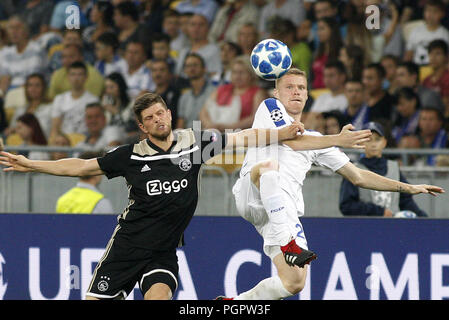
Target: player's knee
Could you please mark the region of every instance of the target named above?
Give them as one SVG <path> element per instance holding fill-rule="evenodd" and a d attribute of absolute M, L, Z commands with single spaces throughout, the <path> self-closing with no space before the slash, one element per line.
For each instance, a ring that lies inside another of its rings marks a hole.
<path fill-rule="evenodd" d="M 285 288 L 293 295 L 300 293 L 304 288 L 305 284 L 305 277 L 301 278 L 298 278 L 293 280 L 287 281 L 283 283 Z"/>
<path fill-rule="evenodd" d="M 172 296 L 172 294 L 170 289 L 167 285 L 158 283 L 158 284 L 153 285 L 144 295 L 144 299 L 147 300 L 170 300 Z"/>
<path fill-rule="evenodd" d="M 279 164 L 276 160 L 270 159 L 265 161 L 264 161 L 257 164 L 251 169 L 251 179 L 254 184 L 259 185 L 261 175 L 267 172 L 272 171 L 278 171 L 279 169 Z"/>

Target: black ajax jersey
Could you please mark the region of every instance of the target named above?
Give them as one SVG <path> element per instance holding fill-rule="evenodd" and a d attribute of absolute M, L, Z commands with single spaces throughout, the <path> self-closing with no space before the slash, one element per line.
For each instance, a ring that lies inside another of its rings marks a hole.
<path fill-rule="evenodd" d="M 214 130 L 196 131 L 185 129 L 174 133 L 176 139 L 167 151 L 162 150 L 148 139 L 143 140 L 136 144 L 124 145 L 110 151 L 103 158 L 98 158 L 98 162 L 101 169 L 109 179 L 119 176 L 123 176 L 127 183 L 129 194 L 128 206 L 118 218 L 119 227 L 114 239 L 123 239 L 128 243 L 133 246 L 155 250 L 167 250 L 175 248 L 183 244 L 183 234 L 191 219 L 197 206 L 199 191 L 199 176 L 201 165 L 215 155 L 222 151 L 226 143 L 226 136 Z"/>

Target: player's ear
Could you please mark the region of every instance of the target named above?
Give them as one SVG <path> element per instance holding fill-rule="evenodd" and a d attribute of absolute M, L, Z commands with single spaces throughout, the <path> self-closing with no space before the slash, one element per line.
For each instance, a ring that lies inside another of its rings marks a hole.
<path fill-rule="evenodd" d="M 279 92 L 277 88 L 276 87 L 273 91 L 273 96 L 277 99 L 279 99 Z"/>
<path fill-rule="evenodd" d="M 148 134 L 148 132 L 144 126 L 140 121 L 137 121 L 139 128 L 146 134 Z"/>

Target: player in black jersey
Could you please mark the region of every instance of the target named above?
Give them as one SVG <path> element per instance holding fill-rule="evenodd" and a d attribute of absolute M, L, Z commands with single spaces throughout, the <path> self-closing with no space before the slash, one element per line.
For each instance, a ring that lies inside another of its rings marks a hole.
<path fill-rule="evenodd" d="M 135 100 L 134 109 L 140 129 L 149 137 L 137 143 L 118 147 L 108 152 L 103 158 L 85 160 L 75 158 L 52 161 L 32 161 L 20 155 L 15 155 L 1 151 L 0 164 L 7 166 L 3 171 L 40 172 L 63 176 L 88 176 L 105 174 L 109 179 L 120 176 L 125 178 L 129 192 L 129 202 L 127 208 L 118 217 L 118 222 L 103 256 L 96 267 L 87 294 L 87 299 L 123 299 L 131 292 L 137 281 L 145 299 L 171 299 L 178 285 L 178 269 L 176 247 L 183 245 L 183 234 L 193 215 L 197 205 L 199 188 L 198 181 L 200 168 L 203 163 L 220 152 L 226 147 L 266 145 L 265 144 L 287 140 L 296 141 L 297 132 L 303 130 L 299 123 L 280 129 L 248 129 L 233 133 L 222 134 L 214 130 L 196 132 L 190 129 L 173 132 L 171 126 L 171 114 L 160 95 L 148 93 Z M 311 136 L 302 136 L 298 149 L 315 149 L 329 146 L 329 141 Z M 360 140 L 357 134 L 347 134 L 344 138 L 352 144 Z"/>

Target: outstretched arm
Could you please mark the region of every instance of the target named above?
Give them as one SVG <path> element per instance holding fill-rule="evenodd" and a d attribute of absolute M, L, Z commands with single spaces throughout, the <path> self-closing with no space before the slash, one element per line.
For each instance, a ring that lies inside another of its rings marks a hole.
<path fill-rule="evenodd" d="M 227 139 L 226 148 L 231 147 L 252 147 L 265 146 L 270 144 L 292 139 L 297 136 L 298 131 L 304 132 L 304 128 L 302 123 L 297 123 L 295 122 L 290 125 L 284 127 L 280 129 L 271 129 L 253 128 L 242 130 L 238 132 L 232 133 L 227 133 Z"/>
<path fill-rule="evenodd" d="M 387 178 L 370 171 L 361 169 L 349 162 L 336 172 L 341 175 L 355 185 L 362 188 L 382 191 L 401 192 L 412 194 L 427 193 L 436 196 L 437 193 L 444 193 L 445 191 L 441 187 L 423 184 L 421 185 L 414 185 Z"/>
<path fill-rule="evenodd" d="M 75 158 L 70 158 L 53 161 L 44 161 L 30 160 L 21 155 L 16 155 L 2 151 L 0 154 L 0 165 L 7 166 L 2 171 L 32 172 L 38 172 L 61 176 L 71 176 L 75 177 L 100 175 L 103 174 L 98 163 L 97 159 L 89 159 L 87 160 Z"/>
<path fill-rule="evenodd" d="M 318 136 L 304 135 L 298 135 L 294 139 L 283 141 L 283 143 L 296 151 L 303 150 L 312 150 L 328 148 L 333 146 L 345 148 L 363 149 L 365 142 L 369 141 L 372 134 L 370 130 L 350 131 L 354 129 L 353 125 L 349 124 L 344 126 L 339 134 L 333 135 Z"/>

